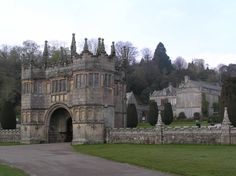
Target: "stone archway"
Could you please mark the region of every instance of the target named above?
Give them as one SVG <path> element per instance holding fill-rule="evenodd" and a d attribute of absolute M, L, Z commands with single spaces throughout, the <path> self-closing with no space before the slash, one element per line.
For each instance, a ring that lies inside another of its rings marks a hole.
<path fill-rule="evenodd" d="M 67 109 L 60 107 L 59 107 L 52 112 L 49 118 L 48 133 L 48 141 L 49 143 L 66 142 L 71 142 L 73 138 L 73 133 L 72 128 L 73 130 L 72 123 L 72 118 L 70 114 Z"/>

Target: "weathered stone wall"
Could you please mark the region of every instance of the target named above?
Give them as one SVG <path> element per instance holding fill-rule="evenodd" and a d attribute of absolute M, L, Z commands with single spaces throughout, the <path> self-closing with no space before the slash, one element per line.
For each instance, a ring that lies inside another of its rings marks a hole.
<path fill-rule="evenodd" d="M 236 126 L 235 128 L 231 128 L 230 131 L 230 139 L 231 137 L 230 143 L 232 144 L 236 144 Z"/>
<path fill-rule="evenodd" d="M 21 136 L 21 134 L 20 129 L 9 129 L 5 130 L 1 129 L 0 132 L 0 142 L 20 142 Z"/>
<path fill-rule="evenodd" d="M 153 144 L 158 143 L 159 139 L 159 136 L 156 129 L 154 128 L 140 129 L 142 128 L 114 128 L 112 129 L 108 129 L 106 135 L 106 142 L 111 143 L 127 143 L 146 144 Z"/>
<path fill-rule="evenodd" d="M 202 128 L 194 127 L 179 127 L 171 128 L 167 127 L 169 128 L 164 128 L 163 133 L 164 138 L 162 139 L 164 140 L 163 143 L 168 144 L 216 144 L 220 143 L 221 129 L 220 129 L 216 127 L 200 127 Z"/>
<path fill-rule="evenodd" d="M 200 127 L 202 128 L 194 127 L 178 127 L 172 128 L 168 127 L 164 127 L 145 129 L 140 129 L 136 128 L 132 129 L 128 128 L 112 129 L 108 129 L 106 135 L 107 133 L 106 139 L 108 143 L 124 143 L 147 144 L 236 144 L 236 128 L 232 128 L 227 132 L 218 127 L 214 127 L 208 126 L 210 127 Z M 229 136 L 231 141 L 222 140 L 222 135 L 224 139 L 226 135 Z"/>

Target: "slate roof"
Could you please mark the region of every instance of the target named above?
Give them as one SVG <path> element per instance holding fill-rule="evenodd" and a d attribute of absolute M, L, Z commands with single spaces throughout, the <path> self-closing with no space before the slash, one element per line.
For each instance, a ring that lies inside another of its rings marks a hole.
<path fill-rule="evenodd" d="M 168 86 L 168 87 L 158 91 L 154 91 L 151 95 L 153 97 L 168 96 L 176 96 L 177 88 L 176 88 L 171 85 Z"/>

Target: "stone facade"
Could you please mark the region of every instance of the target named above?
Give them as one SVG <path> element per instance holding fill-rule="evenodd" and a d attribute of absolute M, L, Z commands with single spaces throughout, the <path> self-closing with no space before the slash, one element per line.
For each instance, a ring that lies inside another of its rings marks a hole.
<path fill-rule="evenodd" d="M 104 135 L 105 128 L 121 127 L 125 127 L 126 115 L 125 94 L 126 90 L 125 77 L 125 71 L 122 63 L 119 67 L 115 67 L 115 59 L 116 61 L 114 42 L 111 47 L 111 53 L 109 56 L 105 50 L 104 41 L 99 38 L 97 52 L 94 56 L 88 49 L 87 39 L 85 39 L 84 48 L 81 54 L 76 53 L 76 45 L 75 36 L 73 33 L 71 47 L 71 56 L 65 55 L 63 49 L 61 49 L 61 56 L 56 64 L 49 64 L 48 48 L 46 40 L 42 62 L 36 64 L 32 61 L 22 64 L 22 78 L 21 127 L 21 143 L 28 143 L 60 142 L 71 141 L 74 143 L 96 143 L 104 142 Z"/>
<path fill-rule="evenodd" d="M 210 84 L 205 82 L 189 80 L 191 79 L 187 76 L 185 76 L 185 79 L 183 83 L 179 85 L 177 92 L 177 103 L 176 108 L 177 116 L 180 112 L 184 112 L 187 118 L 192 118 L 195 112 L 202 114 L 202 106 L 203 96 L 205 96 L 205 100 L 209 103 L 208 112 L 209 116 L 210 115 L 214 114 L 213 103 L 219 103 L 219 99 L 221 90 L 221 87 L 217 84 Z"/>
<path fill-rule="evenodd" d="M 219 103 L 219 98 L 221 90 L 221 87 L 217 84 L 210 84 L 205 82 L 189 80 L 191 79 L 187 76 L 185 76 L 185 80 L 176 88 L 170 85 L 170 86 L 162 90 L 158 91 L 154 91 L 150 96 L 150 100 L 152 100 L 156 101 L 158 106 L 162 108 L 163 104 L 167 102 L 168 102 L 172 104 L 173 113 L 176 117 L 177 116 L 182 112 L 184 112 L 187 118 L 192 118 L 195 112 L 202 114 L 202 105 L 203 95 L 204 95 L 206 100 L 209 104 L 209 105 L 208 111 L 210 116 L 214 113 L 213 104 L 215 103 Z"/>
<path fill-rule="evenodd" d="M 171 103 L 173 112 L 173 115 L 176 116 L 176 93 L 177 89 L 170 84 L 169 85 L 166 89 L 165 87 L 164 89 L 159 91 L 155 91 L 150 95 L 150 99 L 151 101 L 155 101 L 160 109 L 164 109 L 164 104 L 168 102 Z"/>

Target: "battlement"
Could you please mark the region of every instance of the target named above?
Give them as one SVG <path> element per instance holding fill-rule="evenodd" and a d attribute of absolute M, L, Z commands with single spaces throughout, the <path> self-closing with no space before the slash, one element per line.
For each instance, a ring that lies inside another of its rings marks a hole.
<path fill-rule="evenodd" d="M 62 47 L 61 50 L 61 54 L 57 61 L 52 62 L 50 56 L 49 58 L 47 41 L 45 41 L 45 45 L 43 53 L 43 58 L 39 58 L 37 61 L 31 60 L 26 61 L 22 62 L 22 80 L 39 79 L 46 79 L 56 77 L 59 75 L 65 77 L 72 72 L 77 72 L 87 70 L 87 71 L 91 70 L 95 71 L 97 70 L 101 71 L 102 70 L 113 73 L 119 71 L 115 67 L 115 61 L 116 59 L 114 42 L 112 43 L 110 56 L 106 53 L 104 44 L 104 40 L 98 39 L 98 44 L 96 54 L 92 54 L 88 49 L 87 39 L 85 39 L 84 48 L 83 50 L 79 55 L 76 51 L 76 44 L 73 33 L 71 48 L 71 52 L 69 55 L 64 52 Z"/>

